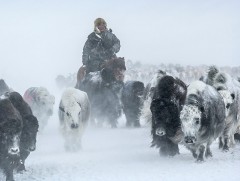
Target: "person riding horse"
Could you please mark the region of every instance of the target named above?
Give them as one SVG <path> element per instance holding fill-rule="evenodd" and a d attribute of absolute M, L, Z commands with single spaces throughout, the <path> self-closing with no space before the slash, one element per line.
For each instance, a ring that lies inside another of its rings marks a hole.
<path fill-rule="evenodd" d="M 86 73 L 100 71 L 105 61 L 109 60 L 113 58 L 116 58 L 116 53 L 118 53 L 120 49 L 120 41 L 112 32 L 112 30 L 107 28 L 107 24 L 105 20 L 101 18 L 97 18 L 94 22 L 94 32 L 93 32 L 89 35 L 87 40 L 85 43 L 83 50 L 82 57 L 82 61 L 84 69 L 86 69 Z"/>
<path fill-rule="evenodd" d="M 115 53 L 118 53 L 120 49 L 120 42 L 118 38 L 114 35 L 110 29 L 107 29 L 107 24 L 103 18 L 97 18 L 94 23 L 94 31 L 88 37 L 83 49 L 82 61 L 83 65 L 78 71 L 77 76 L 77 83 L 75 87 L 87 93 L 90 101 L 91 107 L 91 123 L 100 125 L 104 122 L 108 122 L 112 127 L 117 127 L 117 119 L 120 117 L 122 108 L 120 100 L 120 93 L 124 83 L 124 76 L 126 68 L 125 63 L 124 57 L 117 57 Z"/>

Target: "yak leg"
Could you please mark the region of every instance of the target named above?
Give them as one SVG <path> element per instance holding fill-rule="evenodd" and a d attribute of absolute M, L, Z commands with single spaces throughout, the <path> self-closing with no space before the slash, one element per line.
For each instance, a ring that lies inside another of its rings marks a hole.
<path fill-rule="evenodd" d="M 230 146 L 231 133 L 231 129 L 233 125 L 233 120 L 226 119 L 226 121 L 227 123 L 223 133 L 224 140 L 223 151 L 228 151 Z"/>
<path fill-rule="evenodd" d="M 160 155 L 163 156 L 176 156 L 174 155 L 179 154 L 179 151 L 178 144 L 173 143 L 168 137 L 163 137 L 163 138 L 160 148 Z"/>
<path fill-rule="evenodd" d="M 176 144 L 169 140 L 169 156 L 176 156 L 174 155 L 179 154 L 179 151 L 178 144 Z"/>
<path fill-rule="evenodd" d="M 160 147 L 159 152 L 160 156 L 168 156 L 168 148 L 167 139 L 169 139 L 165 136 L 167 135 L 160 137 L 158 137 L 159 141 L 157 142 L 159 142 L 158 146 Z"/>
<path fill-rule="evenodd" d="M 130 115 L 131 113 L 129 111 L 125 110 L 124 111 L 126 119 L 126 127 L 131 127 L 132 125 L 132 116 Z"/>
<path fill-rule="evenodd" d="M 213 156 L 211 151 L 210 148 L 210 143 L 208 143 L 206 149 L 205 156 L 206 158 L 211 157 Z"/>
<path fill-rule="evenodd" d="M 132 110 L 124 110 L 124 111 L 126 118 L 127 122 L 126 120 L 126 127 L 132 127 L 130 126 L 136 127 L 140 127 L 139 118 L 138 113 L 136 111 Z"/>
<path fill-rule="evenodd" d="M 193 157 L 196 158 L 197 158 L 198 154 L 197 156 L 196 150 L 190 149 L 191 152 Z"/>
<path fill-rule="evenodd" d="M 141 126 L 140 123 L 139 119 L 140 111 L 138 110 L 133 110 L 132 115 L 132 120 L 133 126 L 137 128 Z"/>
<path fill-rule="evenodd" d="M 133 126 L 137 128 L 141 127 L 139 117 L 138 115 L 136 119 L 134 119 L 134 121 Z"/>
<path fill-rule="evenodd" d="M 117 128 L 117 119 L 115 118 L 116 119 L 112 119 L 110 124 L 111 124 L 112 129 L 113 128 Z"/>
<path fill-rule="evenodd" d="M 20 154 L 21 160 L 20 159 L 20 164 L 17 169 L 17 173 L 18 172 L 26 171 L 25 165 L 25 161 L 28 156 L 29 156 L 30 152 L 29 151 L 21 150 Z"/>
<path fill-rule="evenodd" d="M 221 135 L 219 138 L 219 149 L 222 149 L 224 144 L 223 141 L 223 137 Z"/>
<path fill-rule="evenodd" d="M 197 161 L 201 161 L 200 162 L 205 160 L 203 158 L 205 147 L 204 145 L 200 145 L 200 147 L 198 149 L 199 155 L 198 153 Z"/>
<path fill-rule="evenodd" d="M 234 134 L 232 134 L 230 138 L 231 146 L 233 147 L 236 143 L 234 138 Z"/>
<path fill-rule="evenodd" d="M 117 128 L 118 120 L 117 122 L 118 117 L 116 113 L 115 112 L 111 112 L 108 116 L 107 118 L 109 123 L 110 124 L 112 128 Z"/>
<path fill-rule="evenodd" d="M 229 151 L 229 146 L 230 140 L 228 136 L 224 137 L 224 142 L 223 151 Z"/>

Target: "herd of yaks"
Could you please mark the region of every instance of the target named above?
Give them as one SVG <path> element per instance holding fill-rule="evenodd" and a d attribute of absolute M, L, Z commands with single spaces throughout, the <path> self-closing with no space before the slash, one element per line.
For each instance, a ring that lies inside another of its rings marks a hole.
<path fill-rule="evenodd" d="M 154 80 L 147 86 L 148 90 L 154 90 L 149 92 L 144 111 L 147 112 L 147 116 L 150 120 L 152 124 L 152 145 L 160 148 L 159 150 L 161 155 L 166 155 L 173 156 L 179 153 L 178 143 L 184 144 L 191 152 L 194 158 L 198 161 L 203 161 L 205 157 L 211 157 L 212 153 L 210 147 L 213 141 L 219 138 L 219 148 L 227 151 L 235 144 L 234 135 L 239 137 L 240 131 L 240 83 L 228 74 L 221 71 L 214 66 L 210 67 L 206 77 L 202 77 L 198 80 L 194 81 L 187 85 L 179 79 L 160 71 Z M 150 108 L 151 112 L 146 110 Z"/>
<path fill-rule="evenodd" d="M 135 128 L 140 126 L 139 120 L 141 116 L 151 122 L 152 146 L 159 147 L 160 155 L 169 156 L 173 156 L 179 153 L 178 144 L 183 144 L 192 152 L 193 156 L 198 161 L 203 161 L 204 153 L 206 157 L 212 156 L 210 146 L 213 141 L 219 138 L 219 148 L 228 151 L 230 147 L 235 144 L 234 135 L 240 134 L 240 83 L 228 74 L 220 71 L 214 66 L 209 68 L 207 76 L 202 78 L 187 85 L 181 80 L 162 71 L 157 72 L 156 75 L 145 88 L 143 83 L 139 81 L 129 81 L 124 84 L 121 96 L 122 105 L 127 121 L 127 126 L 133 125 Z M 55 98 L 43 87 L 33 87 L 28 89 L 22 97 L 19 93 L 10 89 L 5 82 L 1 78 L 0 86 L 0 166 L 6 176 L 7 181 L 13 180 L 13 170 L 23 171 L 25 168 L 24 163 L 30 152 L 35 150 L 36 146 L 36 138 L 38 130 L 43 130 L 49 118 L 53 113 L 53 107 L 55 103 Z M 65 150 L 75 151 L 81 148 L 81 137 L 89 121 L 91 113 L 91 104 L 86 92 L 73 88 L 67 88 L 63 93 L 60 101 L 58 113 L 60 122 L 61 132 L 65 139 Z"/>

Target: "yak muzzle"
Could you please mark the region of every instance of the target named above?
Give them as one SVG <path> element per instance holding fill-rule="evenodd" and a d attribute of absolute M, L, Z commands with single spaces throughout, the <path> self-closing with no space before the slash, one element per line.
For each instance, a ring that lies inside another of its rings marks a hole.
<path fill-rule="evenodd" d="M 164 136 L 166 133 L 165 129 L 163 128 L 157 128 L 156 131 L 156 135 L 160 136 Z"/>
<path fill-rule="evenodd" d="M 71 126 L 72 129 L 75 129 L 79 127 L 79 125 L 74 123 L 72 123 Z"/>
<path fill-rule="evenodd" d="M 30 152 L 35 151 L 36 147 L 34 146 L 30 147 L 29 150 Z"/>
<path fill-rule="evenodd" d="M 192 136 L 185 136 L 184 138 L 184 142 L 187 144 L 194 144 L 196 141 L 196 137 Z"/>
<path fill-rule="evenodd" d="M 20 151 L 21 150 L 17 147 L 13 147 L 15 148 L 10 148 L 8 152 L 10 155 L 18 155 Z"/>

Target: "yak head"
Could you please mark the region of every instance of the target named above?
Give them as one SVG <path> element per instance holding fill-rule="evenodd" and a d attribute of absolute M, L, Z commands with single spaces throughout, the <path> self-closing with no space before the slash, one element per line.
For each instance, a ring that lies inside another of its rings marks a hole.
<path fill-rule="evenodd" d="M 138 81 L 137 81 L 133 83 L 133 95 L 135 95 L 139 97 L 142 97 L 144 93 L 144 84 L 142 82 Z"/>
<path fill-rule="evenodd" d="M 179 114 L 177 105 L 173 102 L 168 100 L 160 99 L 159 100 L 157 107 L 156 113 L 153 112 L 153 124 L 155 132 L 154 134 L 158 136 L 162 136 L 166 135 L 170 137 L 173 137 L 175 134 L 177 130 L 177 129 L 180 125 Z M 155 114 L 157 115 L 155 118 Z"/>
<path fill-rule="evenodd" d="M 193 144 L 197 141 L 199 132 L 201 127 L 201 124 L 202 114 L 204 110 L 203 107 L 201 107 L 194 105 L 185 105 L 180 113 L 180 118 L 181 122 L 182 130 L 184 134 L 184 142 L 187 144 Z"/>
<path fill-rule="evenodd" d="M 69 128 L 73 129 L 77 129 L 79 126 L 80 121 L 82 117 L 82 111 L 81 104 L 77 102 L 76 102 L 71 105 L 73 106 L 67 107 L 62 105 L 59 107 L 59 111 L 61 111 L 64 115 L 64 119 L 66 122 Z"/>
<path fill-rule="evenodd" d="M 231 92 L 232 93 L 234 93 L 236 89 L 236 82 L 229 74 L 222 72 L 220 72 L 214 77 L 212 86 L 218 91 L 225 90 L 227 90 Z"/>
<path fill-rule="evenodd" d="M 0 125 L 0 136 L 1 144 L 0 149 L 9 156 L 11 157 L 15 157 L 19 156 L 20 150 L 20 137 L 22 129 L 22 124 L 20 120 L 14 119 L 7 119 L 9 120 L 5 122 Z"/>

